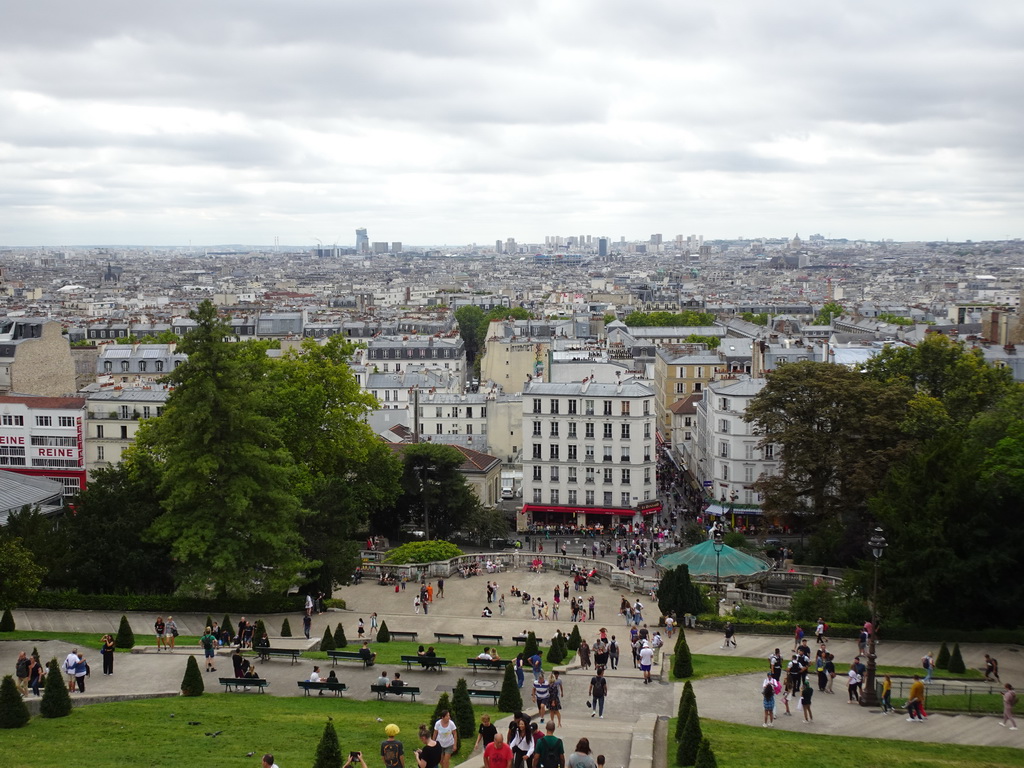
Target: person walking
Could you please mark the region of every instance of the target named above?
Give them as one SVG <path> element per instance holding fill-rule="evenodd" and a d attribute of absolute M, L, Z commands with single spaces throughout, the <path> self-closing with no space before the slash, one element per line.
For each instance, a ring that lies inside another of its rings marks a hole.
<path fill-rule="evenodd" d="M 114 658 L 115 646 L 116 646 L 114 638 L 110 634 L 106 634 L 102 639 L 102 645 L 100 651 L 102 662 L 103 675 L 113 675 Z"/>
<path fill-rule="evenodd" d="M 997 660 L 992 657 L 988 654 L 985 654 L 985 675 L 984 679 L 987 681 L 992 681 L 993 679 L 997 682 L 1001 682 L 999 676 Z"/>
<path fill-rule="evenodd" d="M 79 692 L 84 693 L 86 692 L 85 680 L 90 672 L 89 666 L 84 655 L 80 654 L 78 656 L 78 660 L 75 666 L 75 672 L 76 682 Z"/>
<path fill-rule="evenodd" d="M 885 675 L 883 679 L 882 690 L 882 715 L 889 715 L 893 710 L 891 702 L 892 683 L 890 675 Z"/>
<path fill-rule="evenodd" d="M 40 696 L 40 686 L 44 684 L 45 675 L 45 671 L 38 656 L 34 655 L 31 659 L 30 664 L 29 686 L 32 690 L 34 696 Z"/>
<path fill-rule="evenodd" d="M 402 742 L 395 738 L 400 732 L 400 727 L 396 724 L 392 723 L 385 726 L 384 731 L 386 738 L 380 745 L 380 755 L 385 768 L 405 768 L 404 747 Z"/>
<path fill-rule="evenodd" d="M 31 664 L 28 656 L 25 651 L 20 652 L 15 664 L 16 684 L 17 690 L 23 697 L 27 697 Z"/>
<path fill-rule="evenodd" d="M 311 630 L 312 620 L 310 615 L 304 614 L 302 620 L 303 626 L 303 630 L 306 640 L 310 639 L 311 634 Z"/>
<path fill-rule="evenodd" d="M 513 735 L 509 743 L 514 756 L 514 768 L 530 768 L 535 747 L 535 739 L 527 718 L 520 713 L 512 723 Z"/>
<path fill-rule="evenodd" d="M 640 669 L 642 673 L 644 685 L 651 683 L 651 672 L 654 652 L 648 641 L 644 640 L 641 648 L 639 652 Z"/>
<path fill-rule="evenodd" d="M 214 664 L 214 659 L 216 644 L 216 638 L 212 633 L 211 627 L 206 627 L 205 633 L 200 639 L 200 644 L 204 651 L 205 665 L 206 671 L 216 671 Z"/>
<path fill-rule="evenodd" d="M 813 717 L 811 709 L 811 704 L 814 690 L 805 679 L 801 693 L 800 703 L 805 723 L 806 722 L 813 722 Z"/>
<path fill-rule="evenodd" d="M 520 689 L 523 687 L 525 679 L 524 668 L 524 658 L 522 653 L 519 653 L 516 658 L 514 664 L 515 672 L 518 686 Z"/>
<path fill-rule="evenodd" d="M 550 694 L 550 686 L 542 671 L 539 677 L 534 683 L 531 698 L 538 707 L 540 722 L 543 723 Z"/>
<path fill-rule="evenodd" d="M 564 746 L 562 740 L 554 735 L 556 723 L 552 720 L 546 724 L 546 735 L 538 740 L 535 745 L 535 768 L 565 768 L 565 759 Z"/>
<path fill-rule="evenodd" d="M 924 684 L 919 675 L 914 675 L 914 681 L 910 687 L 907 705 L 907 710 L 908 714 L 907 721 L 915 722 L 923 722 Z"/>
<path fill-rule="evenodd" d="M 441 768 L 449 768 L 451 756 L 458 747 L 458 736 L 457 727 L 450 715 L 450 711 L 446 710 L 441 713 L 441 717 L 435 722 L 432 737 L 442 749 Z"/>
<path fill-rule="evenodd" d="M 62 665 L 62 671 L 64 672 L 68 686 L 69 692 L 75 692 L 77 683 L 75 672 L 75 668 L 78 661 L 78 649 L 74 648 L 66 657 Z"/>
<path fill-rule="evenodd" d="M 1017 724 L 1013 714 L 1013 709 L 1017 701 L 1017 695 L 1012 685 L 1008 683 L 1004 685 L 1004 690 L 1002 694 L 1003 702 L 1003 718 L 1000 725 L 1005 727 L 1009 722 L 1010 730 L 1018 730 Z"/>
<path fill-rule="evenodd" d="M 574 751 L 570 756 L 568 760 L 568 768 L 597 768 L 597 764 L 592 755 L 589 740 L 586 738 L 580 738 Z"/>
<path fill-rule="evenodd" d="M 860 700 L 858 691 L 861 679 L 855 666 L 851 665 L 848 674 L 848 704 L 859 703 Z M 915 675 L 915 680 L 919 677 Z"/>
<path fill-rule="evenodd" d="M 500 733 L 496 733 L 490 743 L 485 746 L 483 754 L 484 768 L 511 768 L 515 756 L 510 747 L 504 741 L 504 735 Z"/>
<path fill-rule="evenodd" d="M 549 692 L 548 707 L 550 715 L 550 723 L 557 721 L 558 727 L 562 726 L 561 716 L 563 688 L 563 684 L 560 678 L 560 674 L 557 670 L 553 670 L 549 679 Z"/>
<path fill-rule="evenodd" d="M 588 693 L 591 700 L 588 704 L 592 710 L 591 717 L 599 716 L 602 720 L 604 717 L 604 711 L 608 688 L 603 668 L 597 668 L 595 676 L 591 678 Z"/>
<path fill-rule="evenodd" d="M 165 637 L 166 629 L 166 625 L 162 617 L 158 616 L 154 624 L 154 630 L 156 639 L 157 651 L 159 652 L 167 647 Z"/>
<path fill-rule="evenodd" d="M 723 649 L 728 648 L 731 644 L 732 648 L 736 648 L 735 634 L 735 630 L 731 622 L 727 622 L 724 631 L 724 642 L 722 646 Z"/>
<path fill-rule="evenodd" d="M 922 659 L 922 666 L 925 671 L 925 676 L 923 682 L 928 685 L 931 681 L 935 663 L 932 653 L 928 652 Z"/>

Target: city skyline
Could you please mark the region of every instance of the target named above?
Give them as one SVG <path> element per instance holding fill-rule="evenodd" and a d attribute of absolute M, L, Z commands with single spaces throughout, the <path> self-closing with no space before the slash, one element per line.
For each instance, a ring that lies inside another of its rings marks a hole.
<path fill-rule="evenodd" d="M 1017 138 L 1024 10 L 1001 0 L 967 6 L 947 0 L 914 7 L 798 1 L 779 9 L 744 0 L 725 7 L 656 2 L 626 8 L 613 2 L 471 6 L 456 2 L 308 3 L 299 8 L 270 3 L 179 4 L 173 12 L 109 1 L 85 7 L 61 0 L 12 8 L 3 28 L 0 141 L 0 244 L 7 246 L 120 243 L 155 245 L 250 243 L 352 246 L 355 228 L 367 228 L 371 239 L 409 244 L 543 243 L 545 235 L 583 233 L 642 241 L 652 234 L 702 233 L 707 240 L 814 234 L 861 240 L 1003 240 L 1019 237 L 1024 198 L 1020 142 Z"/>

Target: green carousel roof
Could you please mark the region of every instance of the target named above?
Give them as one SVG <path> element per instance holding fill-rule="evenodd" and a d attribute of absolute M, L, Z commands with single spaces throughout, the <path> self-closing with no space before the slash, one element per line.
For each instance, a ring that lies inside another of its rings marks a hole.
<path fill-rule="evenodd" d="M 723 545 L 718 564 L 713 541 L 708 540 L 690 548 L 665 555 L 657 560 L 659 565 L 668 570 L 682 564 L 688 565 L 691 577 L 715 577 L 717 562 L 719 576 L 723 579 L 738 577 L 750 577 L 770 570 L 771 566 L 766 562 L 727 545 Z"/>

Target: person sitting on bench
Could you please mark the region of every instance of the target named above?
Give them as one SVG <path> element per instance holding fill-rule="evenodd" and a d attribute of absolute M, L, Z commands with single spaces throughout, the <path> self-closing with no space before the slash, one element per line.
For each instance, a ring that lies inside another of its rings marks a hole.
<path fill-rule="evenodd" d="M 367 666 L 373 666 L 377 654 L 369 649 L 369 645 L 368 641 L 364 641 L 362 646 L 358 652 L 361 658 L 363 659 Z"/>
<path fill-rule="evenodd" d="M 382 671 L 380 677 L 375 681 L 375 685 L 386 687 L 389 685 L 390 681 L 387 675 L 387 670 Z"/>
<path fill-rule="evenodd" d="M 399 691 L 404 687 L 404 681 L 400 679 L 400 674 L 401 673 L 397 672 L 394 674 L 394 678 L 391 682 L 390 687 L 392 690 Z"/>

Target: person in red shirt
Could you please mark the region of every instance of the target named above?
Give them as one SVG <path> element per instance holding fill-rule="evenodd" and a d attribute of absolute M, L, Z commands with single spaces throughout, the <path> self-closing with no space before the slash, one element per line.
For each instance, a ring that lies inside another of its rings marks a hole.
<path fill-rule="evenodd" d="M 487 745 L 483 752 L 484 768 L 510 768 L 513 760 L 513 753 L 510 747 L 505 743 L 503 734 L 498 732 L 491 743 Z"/>

